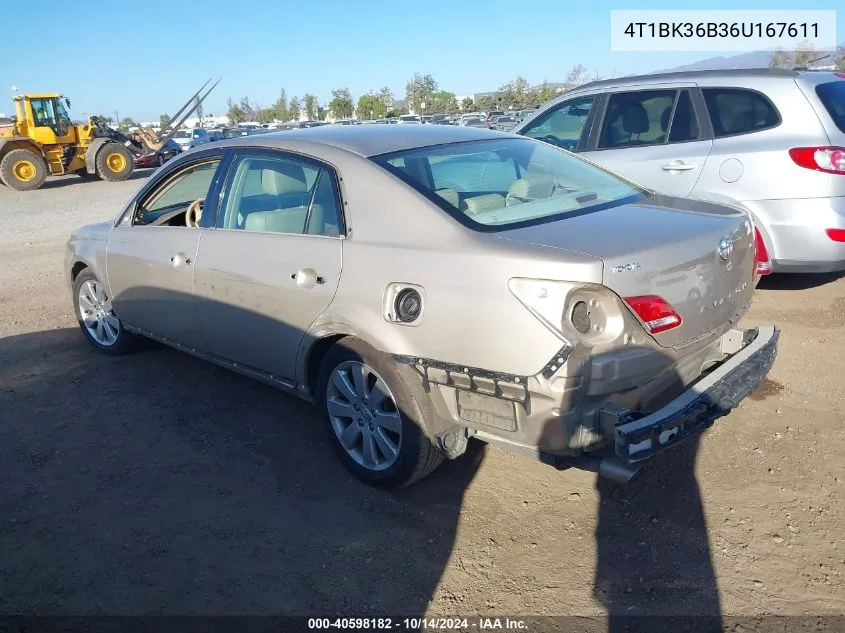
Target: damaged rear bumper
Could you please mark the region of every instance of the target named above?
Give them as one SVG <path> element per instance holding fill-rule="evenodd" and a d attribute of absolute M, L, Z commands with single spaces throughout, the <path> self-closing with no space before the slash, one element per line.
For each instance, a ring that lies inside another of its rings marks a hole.
<path fill-rule="evenodd" d="M 641 415 L 622 409 L 605 412 L 617 417 L 615 424 L 615 451 L 617 456 L 626 463 L 634 463 L 646 459 L 686 438 L 701 432 L 738 405 L 758 387 L 770 370 L 775 360 L 780 330 L 770 326 L 757 328 L 755 337 L 746 345 L 688 388 L 675 399 L 651 414 Z"/>

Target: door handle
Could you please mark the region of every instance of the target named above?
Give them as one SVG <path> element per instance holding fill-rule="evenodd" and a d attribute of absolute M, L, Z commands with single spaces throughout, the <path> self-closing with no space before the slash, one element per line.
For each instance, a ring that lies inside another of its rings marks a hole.
<path fill-rule="evenodd" d="M 298 286 L 304 288 L 311 288 L 319 284 L 324 284 L 326 280 L 323 276 L 318 275 L 313 269 L 309 268 L 301 269 L 295 273 L 291 274 L 291 279 L 295 280 Z"/>
<path fill-rule="evenodd" d="M 695 169 L 697 165 L 686 163 L 681 161 L 673 162 L 675 161 L 662 165 L 662 169 L 665 171 L 689 171 Z"/>
<path fill-rule="evenodd" d="M 190 265 L 193 261 L 183 253 L 176 253 L 176 254 L 170 258 L 171 263 L 173 263 L 174 267 L 178 267 L 182 265 Z"/>

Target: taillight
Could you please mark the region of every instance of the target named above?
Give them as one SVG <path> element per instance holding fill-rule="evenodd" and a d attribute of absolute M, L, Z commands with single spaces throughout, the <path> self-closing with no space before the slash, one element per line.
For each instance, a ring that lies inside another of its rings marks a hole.
<path fill-rule="evenodd" d="M 802 167 L 827 173 L 840 174 L 845 174 L 845 148 L 834 146 L 829 146 L 825 147 L 805 147 L 793 148 L 789 150 L 789 155 L 796 164 Z"/>
<path fill-rule="evenodd" d="M 840 242 L 845 242 L 845 229 L 827 229 L 826 232 L 827 236 L 833 241 Z"/>
<path fill-rule="evenodd" d="M 682 322 L 681 317 L 669 303 L 657 295 L 645 295 L 624 298 L 626 302 L 644 323 L 650 333 L 654 334 L 678 327 Z"/>
<path fill-rule="evenodd" d="M 767 275 L 772 273 L 772 264 L 769 257 L 765 243 L 759 230 L 755 226 L 755 254 L 754 261 L 755 267 L 754 272 L 758 275 Z"/>

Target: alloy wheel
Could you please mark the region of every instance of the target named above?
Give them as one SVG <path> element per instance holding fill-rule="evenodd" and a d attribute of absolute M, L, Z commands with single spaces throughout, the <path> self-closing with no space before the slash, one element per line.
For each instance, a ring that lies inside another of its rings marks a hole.
<path fill-rule="evenodd" d="M 103 287 L 98 281 L 91 279 L 84 282 L 80 287 L 78 295 L 78 302 L 79 314 L 85 328 L 93 340 L 103 347 L 111 347 L 117 342 L 120 331 L 120 322 L 114 314 L 111 303 Z"/>
<path fill-rule="evenodd" d="M 382 471 L 392 466 L 399 458 L 402 441 L 402 421 L 393 395 L 385 382 L 371 366 L 359 361 L 345 361 L 337 366 L 331 374 L 327 388 L 326 404 L 332 428 L 343 448 L 356 463 L 369 470 Z"/>

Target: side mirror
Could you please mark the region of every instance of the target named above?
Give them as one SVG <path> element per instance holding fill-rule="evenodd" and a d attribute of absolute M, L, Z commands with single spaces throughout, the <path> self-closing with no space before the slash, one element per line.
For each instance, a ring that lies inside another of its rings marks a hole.
<path fill-rule="evenodd" d="M 71 103 L 69 99 L 70 98 L 65 98 L 64 100 L 67 107 L 69 110 L 71 107 Z"/>

